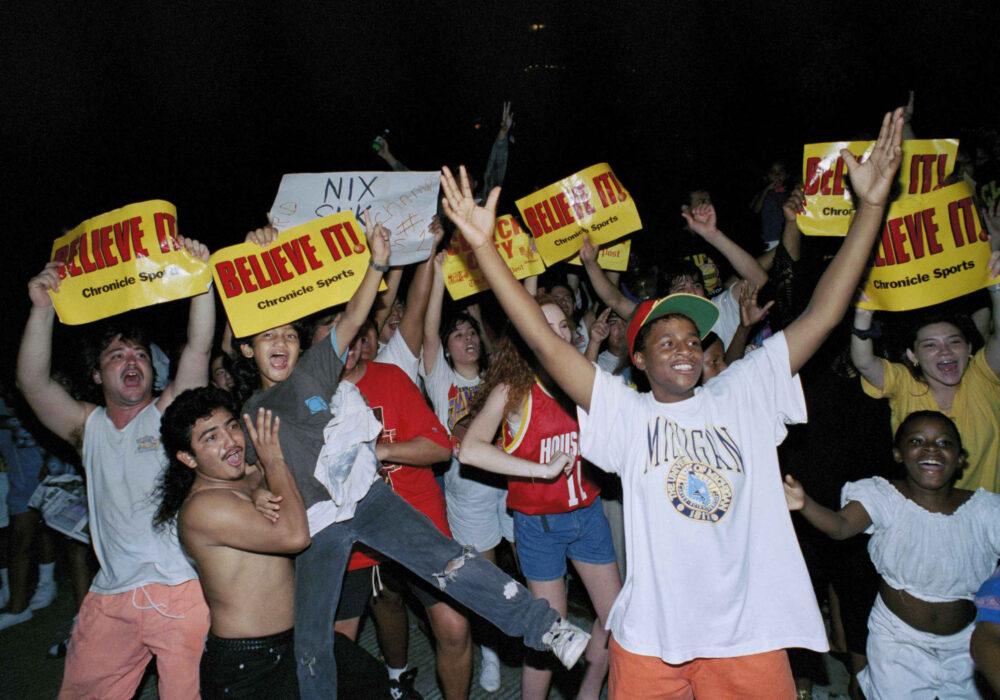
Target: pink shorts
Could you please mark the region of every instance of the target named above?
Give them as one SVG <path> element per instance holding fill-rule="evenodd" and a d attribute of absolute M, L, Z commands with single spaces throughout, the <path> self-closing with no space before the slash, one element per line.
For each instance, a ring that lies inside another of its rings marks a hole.
<path fill-rule="evenodd" d="M 151 584 L 126 592 L 110 595 L 88 593 L 81 606 L 67 654 L 59 698 L 132 698 L 152 655 L 156 655 L 159 680 L 159 697 L 163 700 L 199 698 L 199 665 L 210 623 L 209 610 L 198 579 L 194 579 L 174 586 Z"/>

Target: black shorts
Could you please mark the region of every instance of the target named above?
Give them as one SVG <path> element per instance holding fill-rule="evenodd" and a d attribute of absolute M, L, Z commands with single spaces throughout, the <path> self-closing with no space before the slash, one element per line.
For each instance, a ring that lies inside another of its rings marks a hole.
<path fill-rule="evenodd" d="M 401 594 L 408 590 L 413 593 L 422 606 L 428 608 L 440 602 L 447 602 L 454 606 L 458 605 L 452 599 L 432 585 L 395 562 L 384 562 L 378 565 L 379 573 L 374 579 L 377 587 L 379 579 L 385 588 Z M 353 619 L 361 616 L 373 592 L 373 575 L 375 566 L 346 572 L 342 585 L 340 599 L 335 617 L 337 621 Z"/>
<path fill-rule="evenodd" d="M 209 700 L 216 698 L 260 698 L 270 700 L 282 698 L 299 698 L 299 690 L 295 658 L 293 628 L 279 634 L 256 638 L 232 639 L 218 637 L 209 632 L 200 665 L 200 686 L 202 698 Z"/>

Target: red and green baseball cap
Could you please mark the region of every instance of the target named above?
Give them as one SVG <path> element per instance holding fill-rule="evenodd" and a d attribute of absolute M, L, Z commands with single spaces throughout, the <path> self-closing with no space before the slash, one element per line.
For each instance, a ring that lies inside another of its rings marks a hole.
<path fill-rule="evenodd" d="M 695 324 L 702 339 L 709 333 L 716 322 L 720 313 L 718 307 L 712 302 L 700 296 L 683 293 L 677 293 L 659 299 L 647 300 L 638 306 L 627 328 L 627 338 L 630 358 L 634 364 L 634 342 L 641 328 L 652 321 L 669 314 L 681 314 L 691 319 Z"/>

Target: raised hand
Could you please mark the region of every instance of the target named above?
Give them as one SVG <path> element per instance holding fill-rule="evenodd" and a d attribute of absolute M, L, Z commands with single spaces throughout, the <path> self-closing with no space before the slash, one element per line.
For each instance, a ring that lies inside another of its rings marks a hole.
<path fill-rule="evenodd" d="M 584 234 L 583 239 L 583 245 L 579 251 L 579 255 L 582 263 L 586 265 L 597 262 L 599 252 L 598 248 L 592 243 L 587 234 Z"/>
<path fill-rule="evenodd" d="M 48 291 L 58 292 L 60 285 L 59 269 L 65 265 L 61 262 L 52 261 L 47 263 L 41 272 L 30 280 L 28 284 L 29 297 L 34 307 L 52 307 L 52 301 Z"/>
<path fill-rule="evenodd" d="M 458 228 L 469 245 L 475 249 L 493 243 L 497 203 L 501 190 L 496 186 L 489 194 L 484 205 L 478 205 L 474 199 L 465 167 L 460 165 L 459 183 L 447 167 L 442 167 L 441 183 L 443 195 L 442 207 L 446 215 Z"/>
<path fill-rule="evenodd" d="M 285 462 L 278 438 L 280 422 L 279 417 L 273 415 L 272 411 L 259 408 L 255 423 L 248 414 L 244 414 L 243 418 L 252 443 L 260 460 L 263 464 L 266 473 L 267 469 L 279 462 Z"/>
<path fill-rule="evenodd" d="M 790 222 L 796 221 L 796 215 L 805 211 L 805 197 L 802 185 L 797 185 L 783 204 L 782 211 L 785 221 Z"/>
<path fill-rule="evenodd" d="M 279 518 L 280 503 L 284 497 L 275 494 L 265 488 L 261 487 L 254 490 L 252 495 L 255 508 L 260 514 L 273 522 L 277 522 Z"/>
<path fill-rule="evenodd" d="M 610 329 L 607 321 L 612 308 L 609 307 L 604 310 L 595 320 L 591 326 L 589 333 L 590 343 L 595 343 L 599 344 L 605 340 L 609 335 Z"/>
<path fill-rule="evenodd" d="M 363 217 L 372 260 L 375 264 L 382 265 L 387 264 L 391 253 L 390 236 L 389 229 L 380 223 L 373 223 L 371 216 L 370 209 L 365 209 Z"/>
<path fill-rule="evenodd" d="M 511 103 L 509 101 L 504 102 L 500 129 L 498 135 L 498 140 L 506 137 L 513 125 L 513 115 L 510 109 Z"/>
<path fill-rule="evenodd" d="M 802 510 L 805 504 L 805 491 L 801 484 L 790 475 L 786 475 L 783 484 L 786 501 L 789 510 L 792 511 Z"/>
<path fill-rule="evenodd" d="M 840 153 L 847 166 L 853 193 L 866 204 L 875 207 L 881 207 L 885 205 L 897 170 L 901 162 L 902 152 L 901 146 L 904 108 L 900 107 L 891 113 L 886 113 L 872 153 L 866 161 L 860 164 L 847 149 L 842 149 Z"/>
<path fill-rule="evenodd" d="M 703 237 L 705 237 L 717 231 L 717 216 L 713 205 L 709 203 L 699 205 L 693 208 L 686 205 L 682 206 L 682 215 L 687 222 L 689 227 L 693 231 Z"/>
<path fill-rule="evenodd" d="M 740 281 L 741 288 L 737 298 L 738 298 L 740 309 L 740 324 L 746 328 L 750 328 L 762 320 L 770 309 L 775 304 L 774 300 L 770 301 L 763 307 L 758 306 L 758 298 L 759 288 L 746 280 Z"/>
<path fill-rule="evenodd" d="M 208 262 L 210 255 L 208 247 L 202 243 L 194 239 L 178 235 L 177 240 L 183 249 L 187 251 L 189 255 L 204 262 Z"/>
<path fill-rule="evenodd" d="M 428 228 L 433 237 L 433 246 L 432 251 L 436 251 L 438 246 L 439 246 L 445 235 L 445 231 L 439 217 L 435 214 L 432 218 L 431 222 Z"/>
<path fill-rule="evenodd" d="M 247 233 L 244 243 L 254 243 L 263 247 L 275 242 L 279 234 L 278 230 L 272 226 L 268 226 L 253 230 Z"/>

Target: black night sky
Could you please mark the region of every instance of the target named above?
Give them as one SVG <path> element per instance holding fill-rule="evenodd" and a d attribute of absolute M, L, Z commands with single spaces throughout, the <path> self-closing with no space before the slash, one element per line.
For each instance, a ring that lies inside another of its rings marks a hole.
<path fill-rule="evenodd" d="M 502 211 L 513 212 L 514 199 L 585 166 L 607 160 L 635 197 L 645 225 L 641 244 L 658 249 L 679 226 L 678 208 L 689 188 L 706 187 L 714 193 L 723 229 L 743 226 L 747 205 L 770 162 L 782 158 L 798 169 L 803 142 L 843 139 L 875 131 L 882 113 L 917 91 L 914 131 L 921 137 L 951 137 L 997 122 L 997 3 L 968 0 L 893 2 L 850 0 L 796 3 L 673 0 L 668 2 L 282 2 L 136 2 L 7 3 L 0 9 L 2 194 L 4 203 L 3 314 L 9 352 L 28 308 L 24 282 L 45 263 L 53 239 L 86 218 L 135 201 L 161 197 L 176 204 L 182 233 L 205 240 L 213 249 L 239 241 L 248 229 L 262 225 L 283 172 L 383 169 L 370 147 L 373 136 L 388 128 L 393 152 L 414 170 L 464 162 L 482 171 L 504 100 L 512 100 L 516 123 Z"/>

